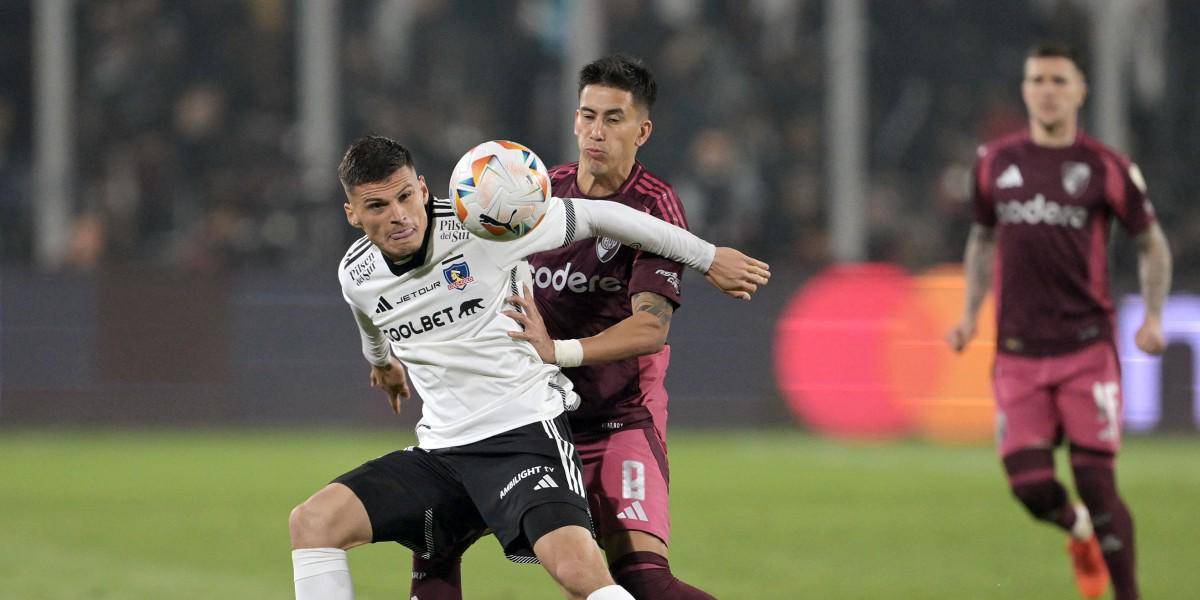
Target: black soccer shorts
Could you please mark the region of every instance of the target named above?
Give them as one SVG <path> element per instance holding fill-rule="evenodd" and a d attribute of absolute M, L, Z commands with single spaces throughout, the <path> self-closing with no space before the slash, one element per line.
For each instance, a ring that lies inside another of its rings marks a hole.
<path fill-rule="evenodd" d="M 443 558 L 459 554 L 490 529 L 497 535 L 508 558 L 516 562 L 535 562 L 532 545 L 523 532 L 522 519 L 531 508 L 548 503 L 565 503 L 578 507 L 578 525 L 592 531 L 581 475 L 581 467 L 564 414 L 552 420 L 535 422 L 465 446 L 430 450 L 411 448 L 376 458 L 333 480 L 349 487 L 364 504 L 372 526 L 372 542 L 398 541 L 424 558 Z"/>

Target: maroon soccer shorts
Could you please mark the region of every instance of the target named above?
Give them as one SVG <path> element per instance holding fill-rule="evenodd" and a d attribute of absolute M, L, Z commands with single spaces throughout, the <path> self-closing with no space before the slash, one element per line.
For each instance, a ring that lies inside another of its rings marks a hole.
<path fill-rule="evenodd" d="M 1110 342 L 1098 342 L 1067 354 L 1047 357 L 1028 357 L 997 353 L 993 381 L 997 407 L 997 432 L 999 453 L 1002 457 L 1022 448 L 1054 446 L 1064 436 L 1073 444 L 1091 449 L 1116 453 L 1120 446 L 1121 426 L 1120 422 L 1121 402 L 1119 366 L 1114 348 Z"/>
<path fill-rule="evenodd" d="M 576 440 L 576 448 L 583 466 L 583 478 L 594 525 L 599 538 L 615 532 L 630 530 L 646 532 L 669 544 L 670 526 L 668 502 L 668 488 L 669 472 L 664 441 L 653 427 L 618 430 L 607 435 Z"/>

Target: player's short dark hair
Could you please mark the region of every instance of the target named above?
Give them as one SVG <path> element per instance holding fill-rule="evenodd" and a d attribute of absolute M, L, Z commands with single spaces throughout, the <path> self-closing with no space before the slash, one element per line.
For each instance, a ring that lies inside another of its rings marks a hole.
<path fill-rule="evenodd" d="M 410 151 L 405 147 L 392 139 L 382 136 L 372 135 L 360 138 L 352 143 L 346 151 L 338 169 L 339 180 L 346 189 L 363 184 L 385 180 L 397 170 L 406 166 L 415 167 Z"/>
<path fill-rule="evenodd" d="M 1074 47 L 1063 42 L 1052 41 L 1038 43 L 1032 46 L 1027 53 L 1026 58 L 1064 58 L 1070 60 L 1080 72 L 1086 75 L 1086 70 L 1080 54 Z"/>
<path fill-rule="evenodd" d="M 579 75 L 578 94 L 588 85 L 602 85 L 630 92 L 632 94 L 634 103 L 643 107 L 649 112 L 655 102 L 657 94 L 657 86 L 653 73 L 639 58 L 626 54 L 618 53 L 595 60 L 582 68 Z"/>

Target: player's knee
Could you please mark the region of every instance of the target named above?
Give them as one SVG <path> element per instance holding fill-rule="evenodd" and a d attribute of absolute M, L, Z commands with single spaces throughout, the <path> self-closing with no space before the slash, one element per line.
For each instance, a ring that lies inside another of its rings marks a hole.
<path fill-rule="evenodd" d="M 1053 520 L 1058 512 L 1066 503 L 1065 491 L 1055 479 L 1047 479 L 1011 485 L 1012 493 L 1034 518 L 1042 520 Z"/>
<path fill-rule="evenodd" d="M 301 504 L 294 507 L 290 512 L 288 522 L 289 531 L 293 548 L 304 547 L 302 543 L 308 538 L 310 533 L 316 527 L 316 522 L 311 510 L 305 504 Z"/>
<path fill-rule="evenodd" d="M 565 535 L 567 528 L 543 536 L 535 551 L 548 572 L 569 595 L 583 597 L 596 589 L 613 584 L 613 578 L 606 568 L 599 548 L 589 536 Z"/>
<path fill-rule="evenodd" d="M 522 527 L 536 554 L 552 577 L 565 589 L 572 594 L 578 594 L 611 584 L 613 580 L 607 570 L 600 550 L 587 527 L 587 512 L 580 507 L 565 503 L 548 503 L 531 508 L 522 519 Z"/>
<path fill-rule="evenodd" d="M 552 562 L 547 568 L 554 579 L 569 590 L 584 590 L 594 587 L 598 588 L 611 583 L 611 578 L 603 567 L 603 562 L 586 550 L 579 547 L 575 552 L 563 553 Z"/>
<path fill-rule="evenodd" d="M 332 527 L 334 520 L 332 513 L 328 510 L 314 503 L 310 500 L 293 508 L 289 516 L 289 530 L 293 548 L 324 547 L 335 547 L 339 545 L 332 542 Z"/>

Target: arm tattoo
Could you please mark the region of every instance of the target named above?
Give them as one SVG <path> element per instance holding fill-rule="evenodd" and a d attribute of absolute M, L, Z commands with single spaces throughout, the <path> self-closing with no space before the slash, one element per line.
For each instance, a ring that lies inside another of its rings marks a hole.
<path fill-rule="evenodd" d="M 633 296 L 633 300 L 634 312 L 647 312 L 658 319 L 661 325 L 665 326 L 669 325 L 673 312 L 673 305 L 664 297 L 658 294 L 651 292 L 639 292 Z"/>

